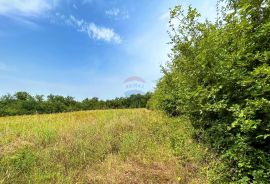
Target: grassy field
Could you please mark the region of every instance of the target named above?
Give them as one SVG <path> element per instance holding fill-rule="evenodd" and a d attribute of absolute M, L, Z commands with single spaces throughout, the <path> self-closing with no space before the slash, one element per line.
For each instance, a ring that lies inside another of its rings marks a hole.
<path fill-rule="evenodd" d="M 0 118 L 0 183 L 22 184 L 27 183 L 115 183 L 208 183 L 212 175 L 212 168 L 218 163 L 213 156 L 204 145 L 196 142 L 191 138 L 194 131 L 188 120 L 184 118 L 169 118 L 158 112 L 149 111 L 144 109 L 137 109 L 135 110 L 114 110 L 90 111 L 58 114 L 8 117 Z"/>

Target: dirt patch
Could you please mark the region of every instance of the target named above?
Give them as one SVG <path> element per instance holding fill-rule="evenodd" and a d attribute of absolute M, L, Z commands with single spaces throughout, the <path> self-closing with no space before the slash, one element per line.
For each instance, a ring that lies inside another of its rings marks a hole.
<path fill-rule="evenodd" d="M 28 141 L 23 140 L 19 138 L 14 141 L 8 144 L 3 144 L 5 145 L 0 146 L 0 158 L 4 156 L 5 155 L 12 154 L 16 152 L 16 150 L 17 150 L 23 147 L 27 146 L 31 147 L 35 145 L 34 144 Z"/>
<path fill-rule="evenodd" d="M 173 162 L 155 162 L 148 164 L 135 160 L 130 160 L 124 161 L 119 158 L 115 156 L 109 156 L 108 159 L 97 167 L 88 171 L 87 173 L 88 177 L 88 183 L 117 183 L 121 184 L 156 183 L 177 183 L 176 166 Z"/>

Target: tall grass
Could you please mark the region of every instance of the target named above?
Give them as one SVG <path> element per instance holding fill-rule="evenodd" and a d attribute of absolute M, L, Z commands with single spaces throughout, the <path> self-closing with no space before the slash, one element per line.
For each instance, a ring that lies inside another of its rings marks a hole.
<path fill-rule="evenodd" d="M 0 118 L 0 183 L 80 183 L 208 183 L 212 177 L 212 169 L 218 162 L 205 146 L 193 140 L 192 136 L 194 131 L 188 120 L 184 118 L 171 119 L 158 112 L 154 112 L 143 109 L 138 109 L 134 110 L 113 110 L 91 111 L 46 115 L 21 116 Z"/>

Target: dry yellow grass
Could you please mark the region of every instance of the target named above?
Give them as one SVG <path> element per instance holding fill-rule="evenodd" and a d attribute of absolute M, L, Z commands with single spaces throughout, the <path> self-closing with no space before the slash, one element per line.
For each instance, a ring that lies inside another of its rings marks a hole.
<path fill-rule="evenodd" d="M 0 118 L 0 183 L 114 183 L 208 183 L 211 175 L 211 165 L 215 164 L 214 158 L 205 146 L 192 140 L 192 135 L 194 131 L 187 119 L 183 118 L 172 119 L 165 116 L 161 113 L 149 111 L 145 109 L 136 109 L 132 110 L 108 110 L 77 112 L 47 115 L 41 115 L 6 117 Z"/>

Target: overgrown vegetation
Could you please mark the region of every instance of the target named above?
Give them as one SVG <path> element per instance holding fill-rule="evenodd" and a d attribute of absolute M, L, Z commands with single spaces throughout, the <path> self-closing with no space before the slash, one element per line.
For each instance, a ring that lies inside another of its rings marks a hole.
<path fill-rule="evenodd" d="M 221 168 L 225 176 L 218 182 L 255 183 L 269 183 L 270 179 L 270 57 L 270 0 L 230 0 L 222 2 L 226 5 L 218 10 L 219 17 L 215 24 L 208 21 L 199 21 L 200 14 L 190 6 L 186 14 L 180 5 L 171 10 L 170 32 L 172 48 L 171 59 L 167 66 L 163 68 L 164 76 L 159 82 L 154 95 L 148 104 L 153 108 L 161 109 L 171 115 L 188 115 L 196 129 L 201 130 L 196 139 L 202 139 L 211 144 L 214 149 L 219 152 L 226 163 L 225 167 Z"/>
<path fill-rule="evenodd" d="M 41 115 L 0 118 L 0 183 L 188 183 L 263 183 L 268 184 L 270 180 L 270 0 L 221 0 L 222 7 L 218 5 L 218 17 L 216 22 L 202 21 L 198 12 L 190 6 L 186 13 L 181 6 L 176 6 L 170 13 L 170 34 L 172 49 L 170 56 L 171 60 L 163 69 L 164 76 L 160 80 L 153 95 L 149 93 L 145 95 L 133 95 L 127 98 L 120 98 L 104 101 L 96 98 L 88 99 L 79 102 L 70 97 L 66 97 L 49 95 L 45 100 L 43 96 L 32 96 L 24 92 L 3 96 L 0 100 L 0 116 L 31 114 L 54 113 L 83 110 L 117 108 L 132 108 L 145 107 L 147 103 L 150 108 L 161 110 L 172 116 L 170 119 L 159 112 L 148 111 L 143 109 L 131 110 L 118 110 L 83 112 L 49 115 Z M 222 161 L 218 162 L 202 142 L 210 146 L 218 154 Z"/>
<path fill-rule="evenodd" d="M 149 92 L 144 95 L 138 94 L 134 94 L 128 97 L 117 98 L 110 100 L 101 100 L 95 97 L 91 99 L 87 98 L 82 101 L 76 101 L 73 97 L 67 96 L 69 97 L 65 97 L 58 95 L 50 95 L 45 99 L 43 95 L 32 96 L 26 92 L 18 92 L 13 95 L 5 95 L 0 98 L 0 116 L 24 115 L 29 114 L 36 114 L 55 113 L 76 111 L 83 110 L 108 109 L 139 108 L 145 108 L 148 101 L 152 94 Z"/>
<path fill-rule="evenodd" d="M 199 184 L 208 183 L 218 176 L 213 175 L 212 169 L 219 163 L 203 144 L 193 141 L 194 130 L 189 121 L 185 118 L 169 118 L 158 112 L 149 111 L 145 109 L 135 109 L 131 110 L 109 110 L 89 111 L 68 113 L 47 115 L 40 115 L 5 117 L 0 118 L 0 183 L 6 184 L 23 183 L 60 183 L 156 183 L 201 183 Z"/>

